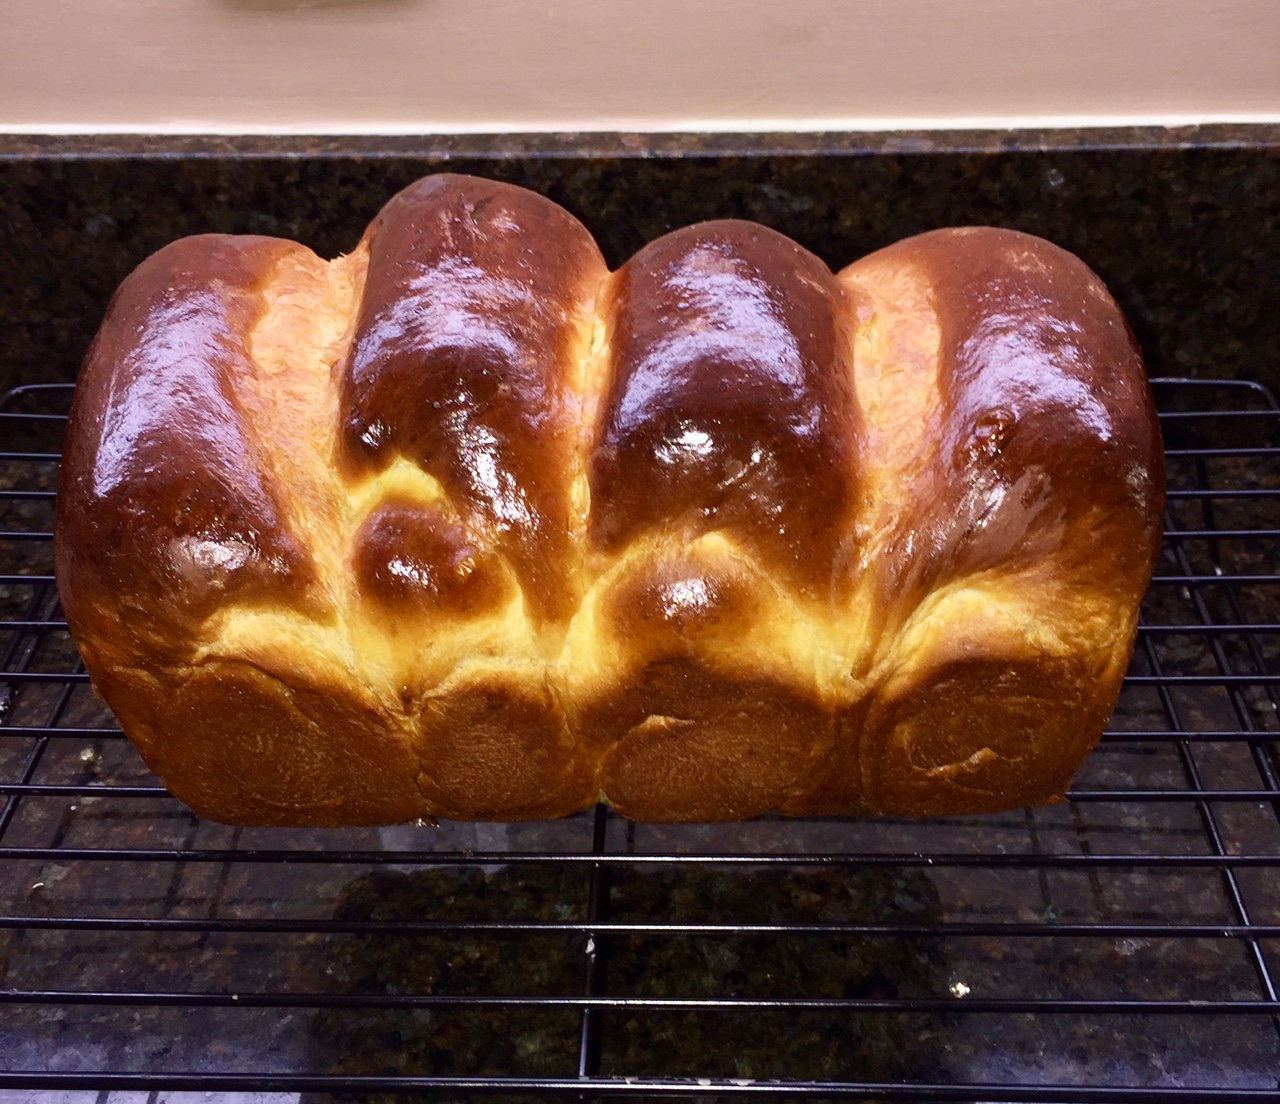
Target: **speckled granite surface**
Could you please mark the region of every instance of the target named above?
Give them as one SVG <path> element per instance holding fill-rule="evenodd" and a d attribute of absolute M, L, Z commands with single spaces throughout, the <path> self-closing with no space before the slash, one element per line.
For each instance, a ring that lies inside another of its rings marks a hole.
<path fill-rule="evenodd" d="M 1035 1086 L 1081 1086 L 1083 1099 L 1115 1099 L 1111 1088 L 1275 1090 L 1280 1072 L 1280 1038 L 1266 1009 L 1197 1010 L 1186 1001 L 1261 1002 L 1280 970 L 1280 821 L 1268 801 L 1222 799 L 1202 808 L 1184 799 L 1191 770 L 1208 790 L 1257 789 L 1278 744 L 1280 690 L 1259 678 L 1228 692 L 1212 675 L 1280 673 L 1277 541 L 1261 536 L 1166 542 L 1132 674 L 1207 677 L 1208 683 L 1127 686 L 1106 740 L 1084 765 L 1068 805 L 938 821 L 763 819 L 739 825 L 644 826 L 608 817 L 601 847 L 609 857 L 742 855 L 744 865 L 625 861 L 604 870 L 597 991 L 608 998 L 888 1001 L 890 1008 L 604 1008 L 600 1013 L 596 1068 L 605 1077 L 783 1078 L 944 1085 L 967 1100 L 1026 1099 Z M 430 997 L 573 998 L 584 992 L 591 866 L 545 858 L 588 854 L 593 844 L 592 817 L 517 825 L 444 823 L 326 831 L 236 829 L 199 820 L 161 791 L 110 789 L 157 784 L 84 682 L 63 687 L 76 650 L 63 626 L 35 633 L 18 626 L 56 616 L 48 540 L 14 541 L 0 561 L 0 659 L 54 678 L 0 687 L 0 787 L 32 782 L 0 840 L 0 1078 L 114 1075 L 241 1077 L 258 1086 L 277 1076 L 575 1076 L 581 1010 L 551 1005 L 431 1006 Z M 1178 530 L 1280 529 L 1280 422 L 1256 388 L 1234 385 L 1227 414 L 1166 419 L 1172 523 Z M 0 464 L 0 531 L 44 533 L 52 526 L 54 462 L 39 458 Z M 1179 1011 L 1045 1011 L 1043 1001 L 1174 1001 Z M 25 443 L 37 457 L 58 447 L 61 423 L 36 420 Z M 65 391 L 28 394 L 5 408 L 53 413 L 66 407 Z M 1242 865 L 1215 867 L 1201 809 L 1210 807 L 1219 844 Z M 1179 393 L 1203 389 L 1185 384 L 1154 389 L 1163 409 L 1182 409 Z M 1195 451 L 1227 441 L 1268 452 L 1206 457 Z M 40 752 L 31 725 L 66 729 Z M 1266 935 L 1246 940 L 1234 900 Z M 1026 1011 L 975 1008 L 990 1000 L 1023 1002 Z M 101 1004 L 56 998 L 80 991 L 107 995 Z M 292 850 L 296 862 L 262 861 L 275 848 Z M 1259 732 L 1254 748 L 1230 735 L 1241 727 Z M 351 1098 L 377 1104 L 397 1098 L 367 1091 Z M 191 1104 L 245 1104 L 244 1100 L 190 1097 Z M 1195 493 L 1209 486 L 1227 491 L 1214 503 Z M 434 1098 L 462 1104 L 482 1097 L 443 1093 Z"/>
<path fill-rule="evenodd" d="M 942 1002 L 931 1010 L 602 1010 L 596 1063 L 603 1076 L 832 1079 L 950 1085 L 971 1100 L 1032 1093 L 1041 1085 L 1106 1088 L 1274 1090 L 1280 1071 L 1280 1038 L 1266 1012 L 1042 1011 L 1043 1000 L 1261 1001 L 1280 969 L 1280 821 L 1267 801 L 1214 801 L 1215 830 L 1224 850 L 1247 860 L 1236 870 L 1198 862 L 1211 850 L 1199 806 L 1179 798 L 1193 770 L 1208 789 L 1256 789 L 1279 725 L 1275 688 L 1256 681 L 1229 693 L 1221 684 L 1131 685 L 1068 805 L 953 821 L 761 821 L 731 826 L 651 827 L 609 820 L 608 855 L 917 856 L 918 862 L 712 867 L 619 863 L 604 880 L 603 912 L 617 928 L 599 936 L 605 997 L 796 998 Z M 205 1003 L 12 1001 L 0 1017 L 0 1074 L 315 1075 L 575 1075 L 580 1017 L 573 1007 L 412 1007 L 420 995 L 576 996 L 584 990 L 584 931 L 590 885 L 586 864 L 501 861 L 591 848 L 590 817 L 534 825 L 425 825 L 333 832 L 234 829 L 196 820 L 172 798 L 59 791 L 82 784 L 147 785 L 155 781 L 118 733 L 90 734 L 109 720 L 84 683 L 62 705 L 57 681 L 23 683 L 1 699 L 0 783 L 16 783 L 30 760 L 36 785 L 3 834 L 0 900 L 0 992 L 201 993 Z M 1040 232 L 1081 253 L 1105 276 L 1131 313 L 1155 372 L 1244 375 L 1277 383 L 1280 277 L 1280 129 L 1160 133 L 770 137 L 735 153 L 729 139 L 610 137 L 415 141 L 119 140 L 94 145 L 15 138 L 0 153 L 0 370 L 12 379 L 70 379 L 115 282 L 144 255 L 177 234 L 216 229 L 290 234 L 329 254 L 348 247 L 384 197 L 416 175 L 445 166 L 504 177 L 545 191 L 583 217 L 615 264 L 655 234 L 695 218 L 745 214 L 789 232 L 836 264 L 903 234 L 946 222 L 992 221 Z M 1275 539 L 1170 541 L 1144 611 L 1151 629 L 1133 665 L 1137 676 L 1280 671 Z M 1280 528 L 1280 454 L 1198 458 L 1171 458 L 1172 520 L 1182 529 Z M 1261 415 L 1165 422 L 1170 449 L 1280 444 L 1264 395 L 1159 387 L 1162 406 L 1220 405 Z M 0 621 L 53 615 L 49 543 L 27 540 L 4 550 Z M 53 463 L 35 459 L 0 469 L 0 525 L 36 533 L 51 526 Z M 66 672 L 75 655 L 66 631 L 9 631 L 0 641 L 35 672 Z M 413 861 L 259 862 L 249 856 L 271 848 L 412 854 Z M 59 848 L 171 848 L 149 862 L 66 859 Z M 7 447 L 56 448 L 57 425 L 6 422 Z M 72 729 L 37 757 L 21 726 L 48 723 Z M 432 851 L 490 855 L 486 864 L 436 866 Z M 776 925 L 784 931 L 707 933 L 678 925 Z M 1268 935 L 1239 939 L 1237 902 Z M 252 993 L 300 997 L 296 1007 L 236 1001 Z M 13 405 L 61 410 L 66 398 L 41 393 Z M 1258 747 L 1214 736 L 1245 726 L 1259 731 Z M 1034 1011 L 976 1009 L 991 999 L 1029 1002 Z M 1167 801 L 1108 796 L 1106 791 L 1170 791 Z M 452 921 L 494 922 L 511 930 L 459 930 Z M 153 931 L 113 927 L 118 919 L 158 921 Z M 1221 502 L 1194 496 L 1208 486 L 1229 491 Z M 1202 619 L 1237 631 L 1195 632 Z M 1191 732 L 1185 754 L 1169 733 Z"/>
<path fill-rule="evenodd" d="M 615 266 L 649 240 L 682 224 L 714 217 L 745 217 L 766 223 L 792 236 L 836 267 L 906 235 L 938 226 L 971 223 L 1004 225 L 1040 234 L 1078 253 L 1103 276 L 1127 312 L 1155 374 L 1240 376 L 1280 384 L 1280 125 L 1207 128 L 816 135 L 518 135 L 427 138 L 0 138 L 0 389 L 18 382 L 72 379 L 113 289 L 140 259 L 177 236 L 210 230 L 296 237 L 326 256 L 351 248 L 367 221 L 391 193 L 424 173 L 449 169 L 498 177 L 543 191 L 582 218 Z"/>

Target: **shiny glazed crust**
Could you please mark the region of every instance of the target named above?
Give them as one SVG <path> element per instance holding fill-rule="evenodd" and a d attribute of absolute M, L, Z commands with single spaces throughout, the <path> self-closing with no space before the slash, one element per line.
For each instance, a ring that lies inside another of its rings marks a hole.
<path fill-rule="evenodd" d="M 228 822 L 291 825 L 380 824 L 426 817 L 514 819 L 562 816 L 604 798 L 629 817 L 657 821 L 729 820 L 766 813 L 935 815 L 999 810 L 1058 799 L 1114 708 L 1159 542 L 1165 482 L 1157 421 L 1133 336 L 1102 284 L 1078 259 L 1040 239 L 1000 229 L 943 229 L 896 244 L 835 273 L 791 240 L 751 222 L 710 222 L 670 233 L 611 274 L 586 229 L 550 200 L 508 185 L 444 173 L 418 182 L 389 201 L 353 253 L 327 263 L 293 241 L 214 235 L 182 239 L 145 261 L 118 290 L 80 376 L 61 477 L 55 545 L 62 603 L 92 679 L 149 765 L 200 815 Z"/>

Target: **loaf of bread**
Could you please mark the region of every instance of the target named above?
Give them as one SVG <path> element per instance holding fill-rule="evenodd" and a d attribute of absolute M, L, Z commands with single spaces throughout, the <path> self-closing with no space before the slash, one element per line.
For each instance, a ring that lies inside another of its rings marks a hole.
<path fill-rule="evenodd" d="M 1160 538 L 1164 491 L 1161 440 L 1143 365 L 1125 320 L 1097 277 L 1069 253 L 1025 233 L 982 228 L 936 230 L 886 248 L 837 273 L 781 233 L 744 221 L 712 221 L 666 234 L 611 274 L 587 229 L 552 201 L 511 185 L 441 173 L 392 197 L 352 253 L 327 263 L 294 241 L 216 234 L 182 239 L 147 259 L 118 290 L 80 374 L 62 469 L 55 540 L 61 602 L 92 679 L 149 766 L 200 815 L 230 823 L 363 826 L 429 817 L 508 820 L 562 816 L 604 799 L 626 816 L 649 821 L 722 821 L 767 813 L 939 815 L 1000 810 L 1058 799 L 1115 707 Z"/>

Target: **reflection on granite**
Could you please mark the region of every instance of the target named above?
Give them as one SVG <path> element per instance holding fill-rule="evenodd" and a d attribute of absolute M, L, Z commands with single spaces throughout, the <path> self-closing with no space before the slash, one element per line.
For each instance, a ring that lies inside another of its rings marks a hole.
<path fill-rule="evenodd" d="M 312 1020 L 313 1066 L 328 1074 L 497 1075 L 519 1069 L 524 1076 L 572 1077 L 577 1069 L 579 1013 L 573 1008 L 506 1007 L 321 1009 Z M 357 934 L 332 942 L 324 992 L 341 995 L 451 994 L 478 996 L 575 996 L 582 990 L 585 937 L 579 933 L 533 932 L 500 933 L 457 931 Z M 339 921 L 440 922 L 530 921 L 550 924 L 584 920 L 587 900 L 586 868 L 536 865 L 485 871 L 474 869 L 429 869 L 410 874 L 375 872 L 356 879 L 345 888 L 334 912 Z"/>
<path fill-rule="evenodd" d="M 899 1011 L 836 1015 L 828 1011 L 706 1010 L 659 1011 L 636 1008 L 605 1011 L 599 1065 L 604 1076 L 884 1081 L 905 1078 L 933 1080 L 943 1074 L 942 1049 L 948 1018 Z M 800 932 L 687 934 L 609 933 L 605 995 L 656 998 L 857 998 L 930 997 L 946 990 L 939 939 Z M 669 868 L 618 871 L 607 891 L 607 917 L 614 923 L 805 925 L 838 924 L 933 924 L 941 917 L 937 892 L 926 874 L 917 870 L 709 870 Z M 578 1009 L 326 1009 L 312 1022 L 317 1062 L 327 1073 L 367 1074 L 575 1076 L 578 1062 Z M 584 991 L 583 932 L 448 932 L 353 935 L 335 943 L 326 991 L 347 994 L 441 993 L 576 996 Z M 587 870 L 521 863 L 490 871 L 430 869 L 411 874 L 374 874 L 355 880 L 344 892 L 335 915 L 346 921 L 530 920 L 550 923 L 586 920 Z"/>
<path fill-rule="evenodd" d="M 1129 315 L 1154 374 L 1237 376 L 1280 384 L 1280 126 L 1238 126 L 1209 128 L 812 135 L 516 135 L 425 138 L 0 138 L 0 390 L 16 382 L 72 379 L 113 289 L 139 260 L 177 236 L 212 230 L 298 238 L 327 257 L 351 249 L 369 218 L 392 193 L 422 174 L 446 169 L 495 177 L 540 190 L 582 218 L 614 266 L 665 231 L 702 219 L 737 216 L 773 225 L 838 267 L 892 241 L 936 226 L 975 223 L 1009 226 L 1042 235 L 1079 254 L 1103 276 Z"/>

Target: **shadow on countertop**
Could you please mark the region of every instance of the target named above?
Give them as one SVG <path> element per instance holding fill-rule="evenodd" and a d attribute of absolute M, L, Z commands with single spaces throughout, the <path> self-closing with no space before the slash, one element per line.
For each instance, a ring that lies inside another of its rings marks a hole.
<path fill-rule="evenodd" d="M 603 995 L 649 998 L 920 998 L 945 994 L 947 978 L 938 938 L 804 932 L 804 926 L 850 924 L 933 925 L 941 918 L 941 902 L 926 873 L 882 868 L 770 871 L 665 868 L 631 870 L 608 888 L 607 916 L 610 923 L 768 925 L 793 928 L 785 932 L 608 932 L 601 940 Z M 946 1017 L 916 1012 L 706 1008 L 663 1010 L 636 1006 L 603 1010 L 598 1061 L 600 1076 L 879 1081 L 943 1077 L 942 1049 Z M 317 1012 L 311 1027 L 315 1066 L 333 1075 L 577 1077 L 581 1009 L 491 1005 L 466 1008 L 333 1008 Z M 332 993 L 344 995 L 582 996 L 585 932 L 455 930 L 354 934 L 335 945 L 327 972 Z M 350 883 L 334 915 L 343 922 L 387 921 L 580 923 L 586 920 L 588 870 L 519 863 L 490 869 L 433 868 L 409 874 L 380 871 Z M 364 1095 L 363 1100 L 395 1100 L 397 1096 Z"/>

